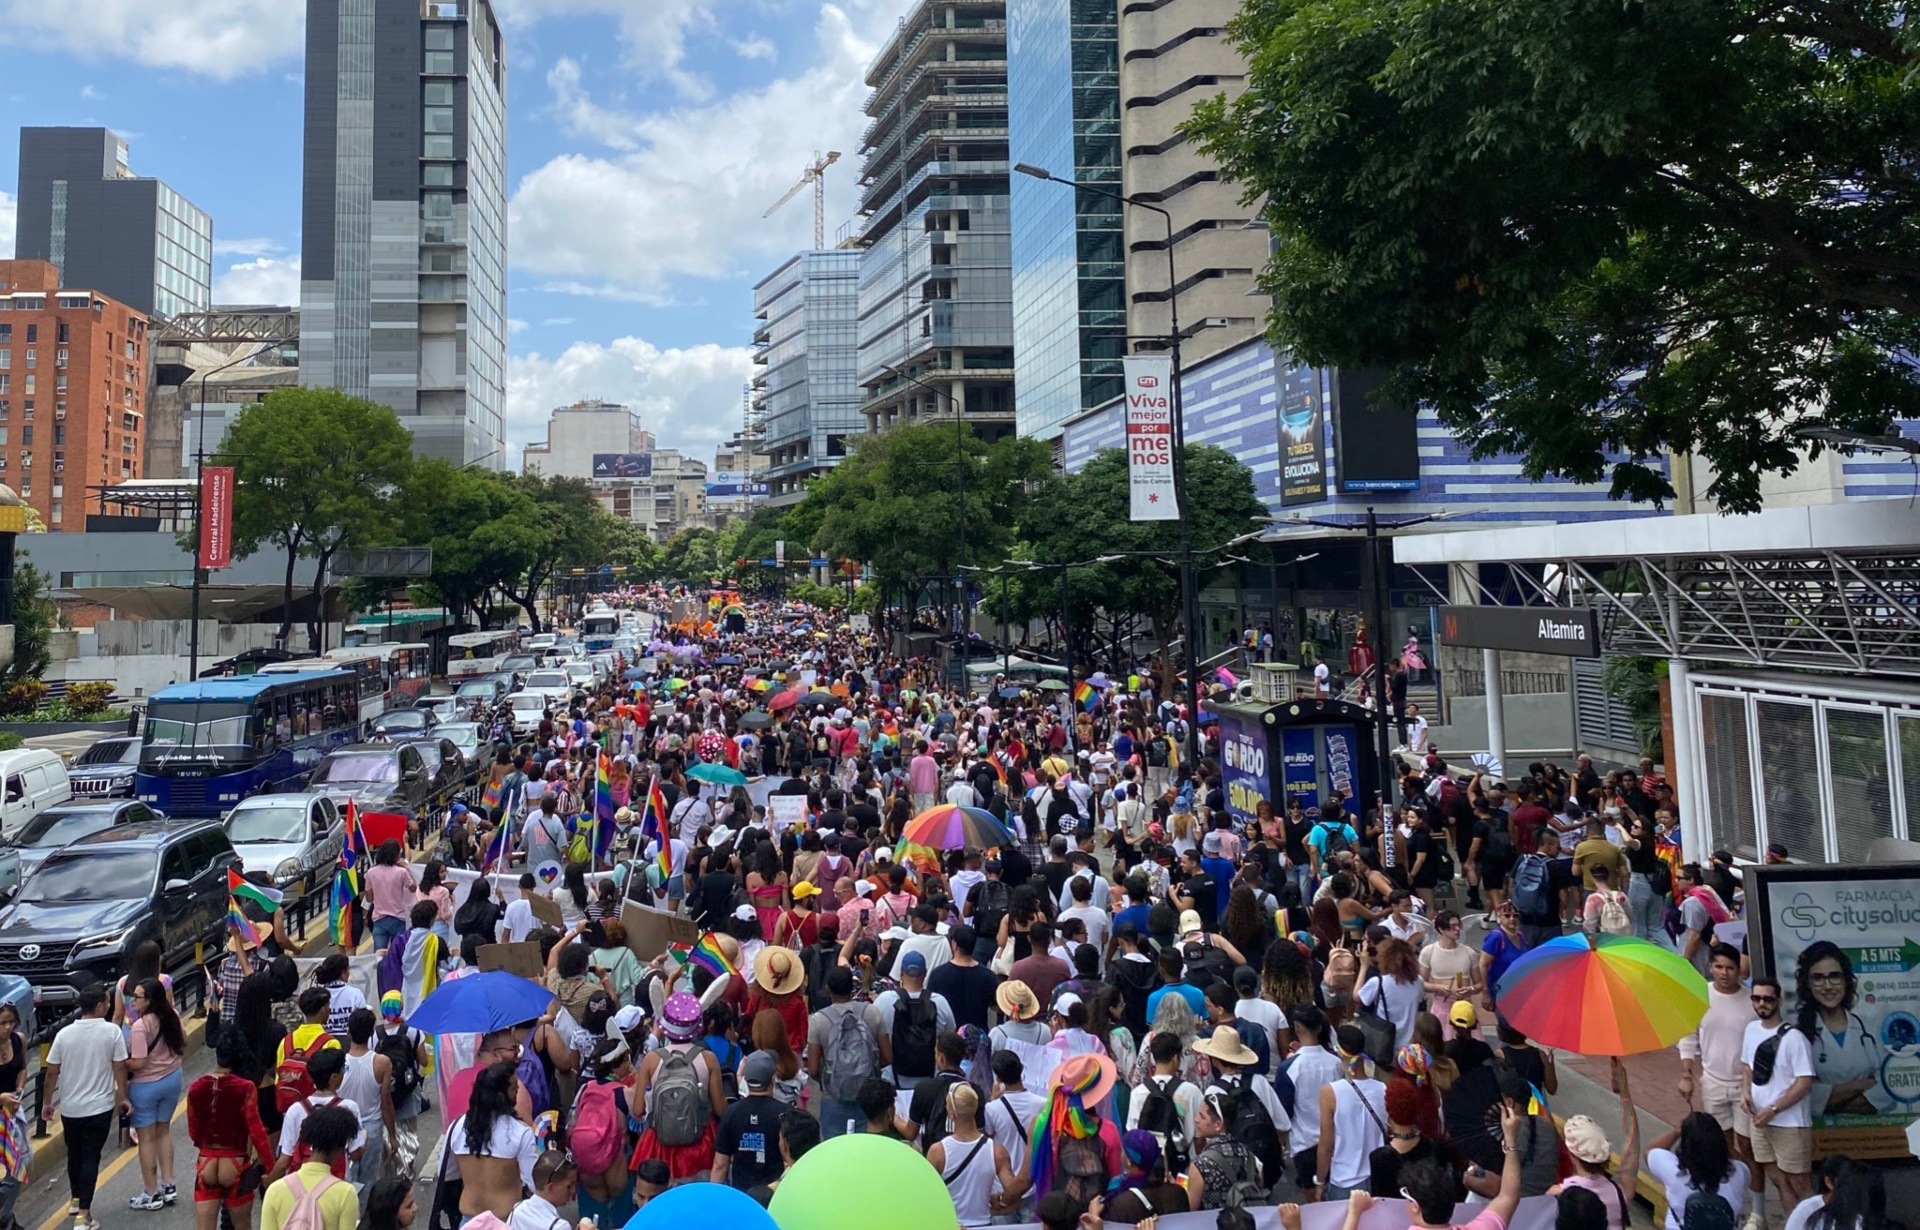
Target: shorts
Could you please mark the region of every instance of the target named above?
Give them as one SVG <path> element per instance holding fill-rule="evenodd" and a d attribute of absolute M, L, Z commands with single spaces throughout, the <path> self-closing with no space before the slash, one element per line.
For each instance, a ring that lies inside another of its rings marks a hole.
<path fill-rule="evenodd" d="M 230 1209 L 242 1208 L 252 1203 L 256 1195 L 255 1187 L 247 1186 L 244 1176 L 231 1185 L 211 1184 L 206 1177 L 211 1163 L 217 1160 L 230 1160 L 244 1172 L 246 1168 L 246 1154 L 223 1150 L 202 1150 L 195 1163 L 195 1176 L 193 1199 L 196 1203 L 220 1202 Z M 257 1170 L 252 1178 L 256 1186 L 260 1177 Z"/>
<path fill-rule="evenodd" d="M 183 1090 L 183 1072 L 177 1068 L 173 1073 L 153 1081 L 128 1083 L 127 1096 L 132 1105 L 131 1125 L 136 1129 L 170 1122 Z"/>
<path fill-rule="evenodd" d="M 1717 1121 L 1724 1131 L 1733 1131 L 1742 1136 L 1751 1136 L 1751 1124 L 1742 1104 L 1742 1087 L 1739 1081 L 1726 1082 L 1703 1072 L 1699 1082 L 1699 1091 L 1703 1110 Z"/>
<path fill-rule="evenodd" d="M 1811 1171 L 1811 1127 L 1786 1127 L 1767 1124 L 1750 1126 L 1750 1135 L 1753 1157 L 1756 1162 L 1774 1165 L 1788 1174 L 1806 1175 Z"/>

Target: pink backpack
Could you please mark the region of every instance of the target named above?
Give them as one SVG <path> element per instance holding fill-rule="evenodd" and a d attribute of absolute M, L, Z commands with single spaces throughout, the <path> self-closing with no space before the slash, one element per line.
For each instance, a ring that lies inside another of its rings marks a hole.
<path fill-rule="evenodd" d="M 312 1190 L 306 1190 L 297 1172 L 287 1175 L 284 1180 L 295 1196 L 295 1203 L 283 1222 L 283 1230 L 326 1230 L 324 1219 L 319 1206 L 320 1198 L 333 1186 L 343 1181 L 330 1174 L 323 1176 Z"/>
<path fill-rule="evenodd" d="M 589 1175 L 602 1175 L 624 1163 L 627 1141 L 625 1118 L 616 1101 L 617 1082 L 589 1081 L 581 1087 L 573 1110 L 573 1122 L 568 1134 L 568 1145 L 580 1171 Z"/>

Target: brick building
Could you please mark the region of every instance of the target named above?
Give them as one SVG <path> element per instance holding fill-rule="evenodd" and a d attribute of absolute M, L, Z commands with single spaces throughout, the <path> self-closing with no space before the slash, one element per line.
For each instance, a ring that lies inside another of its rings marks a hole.
<path fill-rule="evenodd" d="M 149 319 L 99 292 L 59 286 L 55 266 L 43 260 L 0 261 L 0 481 L 14 488 L 53 531 L 82 529 L 89 488 L 119 483 L 142 475 Z"/>

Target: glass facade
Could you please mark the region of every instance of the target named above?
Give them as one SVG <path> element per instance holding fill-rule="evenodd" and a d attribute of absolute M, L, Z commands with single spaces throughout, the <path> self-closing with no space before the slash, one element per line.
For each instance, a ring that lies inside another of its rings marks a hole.
<path fill-rule="evenodd" d="M 1119 396 L 1126 343 L 1126 295 L 1121 205 L 1110 198 L 1015 174 L 1011 187 L 1014 332 L 1018 392 L 1017 427 L 1022 435 L 1053 439 L 1073 415 Z M 1121 191 L 1116 6 L 1108 0 L 1009 0 L 1008 92 L 1010 161 L 1044 168 L 1059 177 Z"/>
<path fill-rule="evenodd" d="M 803 252 L 755 288 L 755 315 L 763 322 L 755 336 L 760 345 L 753 395 L 765 422 L 762 450 L 770 459 L 766 474 L 771 501 L 792 503 L 803 495 L 805 480 L 836 463 L 848 450 L 848 439 L 864 429 L 856 371 L 861 253 L 851 250 Z"/>
<path fill-rule="evenodd" d="M 209 216 L 162 182 L 157 187 L 155 270 L 155 309 L 158 314 L 167 315 L 208 310 L 211 306 L 211 240 L 212 224 Z"/>

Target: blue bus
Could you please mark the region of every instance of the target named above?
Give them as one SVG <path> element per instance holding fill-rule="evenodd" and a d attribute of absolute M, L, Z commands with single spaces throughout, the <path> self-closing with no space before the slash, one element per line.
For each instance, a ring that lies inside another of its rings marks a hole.
<path fill-rule="evenodd" d="M 303 788 L 309 774 L 331 748 L 357 741 L 361 726 L 357 676 L 347 670 L 317 670 L 309 672 L 209 679 L 174 685 L 155 693 L 148 702 L 135 788 L 137 798 L 175 818 L 220 817 L 242 799 L 255 794 Z"/>

